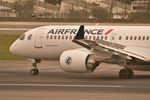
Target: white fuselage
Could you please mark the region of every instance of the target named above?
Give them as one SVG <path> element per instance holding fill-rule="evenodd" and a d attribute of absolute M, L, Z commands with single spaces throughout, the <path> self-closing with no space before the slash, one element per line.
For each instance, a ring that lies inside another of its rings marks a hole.
<path fill-rule="evenodd" d="M 39 59 L 54 60 L 59 59 L 59 58 L 63 51 L 70 50 L 79 48 L 83 48 L 82 47 L 72 42 L 80 26 L 62 26 L 56 25 L 58 26 L 46 26 L 33 29 L 23 34 L 25 35 L 16 40 L 10 48 L 10 51 L 17 55 L 28 57 L 28 58 Z M 150 50 L 150 27 L 148 26 L 85 26 L 85 39 L 92 40 L 100 39 L 114 43 L 116 43 L 127 46 L 133 46 L 138 48 L 138 47 L 142 48 L 146 48 Z"/>

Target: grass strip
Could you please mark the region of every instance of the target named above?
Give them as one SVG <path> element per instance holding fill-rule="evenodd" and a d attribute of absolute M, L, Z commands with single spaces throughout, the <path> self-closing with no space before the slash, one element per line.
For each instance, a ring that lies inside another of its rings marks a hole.
<path fill-rule="evenodd" d="M 0 60 L 24 60 L 25 58 L 14 55 L 9 52 L 9 48 L 11 45 L 20 35 L 7 35 L 1 34 L 0 37 Z"/>

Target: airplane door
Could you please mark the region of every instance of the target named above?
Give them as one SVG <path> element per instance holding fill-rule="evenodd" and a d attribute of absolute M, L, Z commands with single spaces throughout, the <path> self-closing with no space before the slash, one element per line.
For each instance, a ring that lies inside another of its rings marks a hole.
<path fill-rule="evenodd" d="M 43 48 L 42 41 L 42 40 L 44 37 L 43 38 L 44 30 L 45 29 L 41 28 L 37 30 L 35 34 L 34 45 L 35 48 Z"/>

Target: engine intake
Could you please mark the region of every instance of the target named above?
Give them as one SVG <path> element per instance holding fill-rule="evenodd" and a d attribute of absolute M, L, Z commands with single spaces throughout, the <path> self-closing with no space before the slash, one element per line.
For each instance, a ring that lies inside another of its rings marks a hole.
<path fill-rule="evenodd" d="M 67 72 L 74 72 L 78 73 L 93 72 L 95 69 L 97 64 L 96 63 L 94 54 L 91 53 L 91 52 L 76 50 L 70 50 L 63 52 L 60 58 L 60 64 L 62 69 Z"/>

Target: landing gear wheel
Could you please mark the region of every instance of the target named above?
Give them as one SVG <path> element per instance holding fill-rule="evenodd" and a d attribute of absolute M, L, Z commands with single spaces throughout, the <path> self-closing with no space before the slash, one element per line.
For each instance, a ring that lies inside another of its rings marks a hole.
<path fill-rule="evenodd" d="M 132 79 L 134 77 L 134 73 L 132 69 L 128 68 L 126 69 L 121 69 L 119 73 L 120 78 L 125 79 Z"/>
<path fill-rule="evenodd" d="M 32 65 L 33 69 L 30 70 L 30 74 L 33 75 L 38 75 L 39 73 L 39 71 L 37 67 L 37 63 L 40 63 L 42 61 L 39 59 L 33 59 L 32 62 L 33 62 Z"/>
<path fill-rule="evenodd" d="M 39 70 L 37 69 L 31 69 L 30 73 L 32 74 L 30 75 L 38 75 L 39 74 Z"/>

